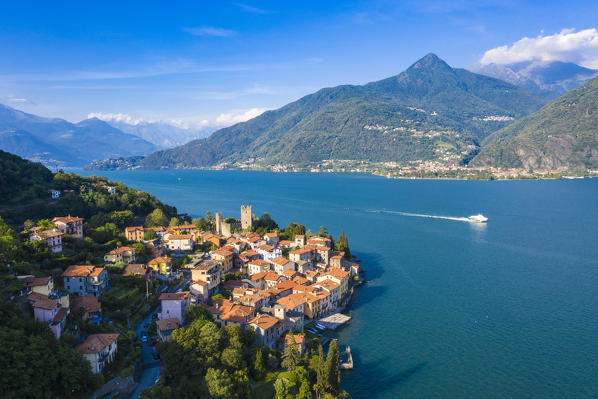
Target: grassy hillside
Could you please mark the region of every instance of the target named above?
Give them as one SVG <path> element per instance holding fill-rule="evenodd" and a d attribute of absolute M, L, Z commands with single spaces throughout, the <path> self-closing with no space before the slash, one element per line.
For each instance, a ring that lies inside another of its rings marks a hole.
<path fill-rule="evenodd" d="M 558 168 L 575 169 L 598 169 L 598 77 L 553 101 L 538 111 L 489 136 L 483 143 L 484 147 L 471 164 L 477 166 L 521 167 L 537 169 L 554 169 Z"/>
<path fill-rule="evenodd" d="M 284 164 L 306 165 L 328 159 L 337 159 L 406 162 L 416 160 L 458 161 L 477 149 L 479 141 L 512 121 L 538 109 L 545 103 L 544 99 L 504 82 L 460 69 L 453 69 L 433 54 L 429 54 L 397 76 L 361 86 L 348 85 L 322 89 L 274 111 L 269 111 L 251 120 L 217 131 L 207 139 L 195 140 L 182 146 L 152 154 L 140 162 L 142 168 L 169 168 L 202 167 L 218 165 L 232 166 L 236 164 L 256 162 L 263 165 Z"/>

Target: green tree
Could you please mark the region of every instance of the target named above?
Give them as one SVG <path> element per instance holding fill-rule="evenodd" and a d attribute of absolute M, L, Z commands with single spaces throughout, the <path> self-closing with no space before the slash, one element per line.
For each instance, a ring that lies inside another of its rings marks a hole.
<path fill-rule="evenodd" d="M 203 307 L 199 305 L 191 305 L 186 308 L 185 314 L 185 318 L 187 325 L 191 324 L 194 320 L 200 319 L 206 321 L 213 321 L 213 316 L 208 310 Z"/>
<path fill-rule="evenodd" d="M 223 350 L 220 358 L 223 365 L 233 370 L 237 370 L 243 368 L 244 364 L 243 358 L 242 347 L 238 347 L 228 347 Z"/>
<path fill-rule="evenodd" d="M 210 396 L 215 399 L 231 399 L 238 398 L 234 383 L 228 371 L 219 369 L 209 368 L 207 371 L 205 378 L 206 383 Z"/>
<path fill-rule="evenodd" d="M 15 256 L 20 246 L 20 243 L 14 230 L 13 230 L 6 224 L 4 220 L 0 216 L 0 263 L 8 264 L 15 260 Z"/>
<path fill-rule="evenodd" d="M 47 219 L 40 219 L 37 224 L 41 229 L 42 230 L 50 230 L 56 228 L 56 226 L 51 220 Z"/>
<path fill-rule="evenodd" d="M 330 344 L 326 360 L 326 367 L 325 365 L 328 381 L 328 388 L 335 394 L 339 392 L 340 388 L 340 352 L 338 347 L 338 343 L 336 339 L 333 339 Z"/>
<path fill-rule="evenodd" d="M 320 226 L 320 229 L 316 235 L 319 235 L 323 237 L 328 237 L 328 231 L 326 227 L 324 226 Z"/>
<path fill-rule="evenodd" d="M 115 211 L 111 213 L 110 217 L 111 221 L 117 225 L 118 227 L 123 228 L 129 226 L 133 223 L 135 217 L 134 213 L 130 210 L 125 210 L 123 211 Z"/>
<path fill-rule="evenodd" d="M 146 217 L 145 225 L 149 227 L 153 227 L 155 226 L 159 227 L 163 227 L 167 225 L 168 224 L 168 220 L 162 209 L 156 208 Z"/>
<path fill-rule="evenodd" d="M 204 217 L 200 217 L 202 218 L 193 219 L 192 223 L 196 226 L 199 230 L 206 231 L 210 230 L 210 226 L 206 219 Z"/>
<path fill-rule="evenodd" d="M 350 249 L 349 247 L 348 240 L 343 230 L 341 233 L 338 239 L 335 244 L 335 249 L 339 251 L 342 251 L 346 254 L 344 255 L 346 259 L 350 259 L 351 257 Z"/>
<path fill-rule="evenodd" d="M 264 377 L 266 373 L 266 369 L 265 362 L 264 362 L 262 349 L 258 347 L 256 351 L 255 358 L 255 359 L 253 363 L 252 374 L 255 380 L 260 380 Z"/>
<path fill-rule="evenodd" d="M 144 239 L 147 240 L 154 240 L 159 237 L 157 235 L 157 234 L 154 230 L 150 228 L 151 229 L 145 230 L 144 235 Z"/>
<path fill-rule="evenodd" d="M 235 386 L 235 390 L 238 398 L 243 399 L 249 398 L 251 394 L 251 383 L 250 383 L 246 368 L 242 369 L 236 370 L 233 373 L 232 378 Z"/>
<path fill-rule="evenodd" d="M 292 241 L 294 240 L 296 235 L 305 235 L 306 231 L 305 226 L 294 222 L 291 222 L 283 231 L 286 236 L 288 240 Z"/>
<path fill-rule="evenodd" d="M 293 334 L 288 334 L 291 338 L 289 344 L 285 347 L 284 352 L 282 356 L 282 360 L 281 364 L 283 368 L 287 369 L 289 371 L 294 371 L 300 362 L 300 358 L 296 341 Z"/>
<path fill-rule="evenodd" d="M 274 386 L 276 394 L 276 399 L 286 399 L 289 392 L 289 387 L 290 383 L 288 379 L 284 378 L 277 378 L 274 384 Z"/>
<path fill-rule="evenodd" d="M 175 226 L 179 226 L 181 223 L 180 219 L 177 217 L 172 217 L 169 222 L 169 226 L 171 227 Z"/>
<path fill-rule="evenodd" d="M 34 227 L 35 227 L 35 222 L 33 220 L 29 219 L 28 219 L 24 222 L 23 226 L 25 231 L 27 231 Z"/>

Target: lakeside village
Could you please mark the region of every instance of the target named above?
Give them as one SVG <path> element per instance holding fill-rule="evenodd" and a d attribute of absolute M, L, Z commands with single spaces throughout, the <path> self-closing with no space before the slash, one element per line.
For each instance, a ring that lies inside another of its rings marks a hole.
<path fill-rule="evenodd" d="M 351 160 L 331 159 L 303 165 L 265 164 L 259 159 L 252 159 L 243 162 L 229 163 L 223 163 L 207 169 L 220 170 L 232 169 L 249 170 L 258 170 L 274 172 L 351 173 L 369 173 L 387 178 L 418 179 L 448 179 L 471 180 L 520 180 L 543 179 L 561 179 L 598 177 L 598 170 L 587 169 L 583 170 L 570 170 L 566 168 L 556 169 L 507 168 L 489 167 L 475 167 L 464 165 L 452 157 L 441 161 L 433 160 L 415 160 L 402 163 L 396 162 L 377 162 L 362 160 Z"/>
<path fill-rule="evenodd" d="M 270 350 L 285 351 L 291 345 L 301 356 L 308 348 L 311 340 L 320 345 L 331 341 L 321 333 L 326 329 L 335 329 L 351 318 L 339 313 L 349 302 L 355 285 L 360 283 L 361 270 L 359 264 L 352 260 L 344 231 L 335 244 L 322 226 L 320 233 L 312 235 L 301 225 L 293 223 L 281 231 L 266 212 L 262 218 L 256 218 L 250 206 L 241 206 L 241 218 L 224 218 L 220 212 L 195 220 L 193 224 L 154 223 L 150 226 L 129 226 L 124 229 L 125 243 L 105 253 L 103 265 L 83 264 L 67 266 L 57 282 L 50 276 L 17 275 L 24 288 L 22 295 L 32 307 L 34 319 L 47 324 L 57 339 L 66 333 L 77 338 L 72 347 L 90 362 L 92 373 L 105 373 L 106 380 L 115 376 L 116 366 L 110 365 L 118 356 L 120 337 L 131 336 L 144 346 L 168 342 L 189 322 L 190 309 L 207 314 L 219 327 L 238 326 L 243 330 L 252 331 L 252 342 Z M 55 217 L 27 227 L 23 232 L 25 240 L 47 246 L 50 253 L 59 254 L 63 251 L 63 237 L 70 242 L 85 239 L 84 219 L 68 215 Z M 118 365 L 131 371 L 119 375 L 129 377 L 140 366 L 133 361 L 139 354 L 139 347 Z M 109 333 L 95 333 L 94 325 L 117 325 L 122 329 Z M 347 346 L 344 360 L 337 361 L 342 369 L 352 368 L 351 354 Z M 131 323 L 145 323 L 139 336 L 132 335 Z M 279 391 L 279 382 L 269 381 L 269 389 Z M 60 197 L 60 191 L 49 190 L 53 200 Z M 74 313 L 80 323 L 68 323 Z M 149 261 L 139 263 L 140 251 Z M 154 351 L 153 358 L 159 362 L 160 355 Z M 106 187 L 110 194 L 115 194 L 114 187 Z M 185 214 L 179 220 L 191 221 Z M 124 319 L 125 308 L 130 308 Z"/>

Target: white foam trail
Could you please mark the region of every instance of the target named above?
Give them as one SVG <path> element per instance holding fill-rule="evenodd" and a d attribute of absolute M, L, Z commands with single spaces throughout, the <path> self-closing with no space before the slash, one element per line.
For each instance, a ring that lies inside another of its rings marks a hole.
<path fill-rule="evenodd" d="M 368 210 L 368 212 L 379 213 L 383 213 L 396 214 L 404 216 L 413 217 L 430 218 L 437 219 L 441 219 L 457 221 L 470 222 L 469 218 L 461 217 L 441 216 L 433 215 L 421 214 L 402 212 L 398 211 L 378 210 Z"/>

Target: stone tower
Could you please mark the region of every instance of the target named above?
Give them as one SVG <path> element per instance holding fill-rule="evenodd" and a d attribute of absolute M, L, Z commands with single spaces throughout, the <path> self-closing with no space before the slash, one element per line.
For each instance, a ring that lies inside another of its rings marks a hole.
<path fill-rule="evenodd" d="M 250 205 L 244 206 L 246 205 L 242 205 L 241 208 L 241 227 L 244 231 L 252 227 L 252 223 L 253 219 L 252 214 L 252 206 Z"/>
<path fill-rule="evenodd" d="M 222 230 L 222 212 L 216 212 L 215 215 L 215 222 L 216 232 L 217 234 L 221 234 Z"/>

